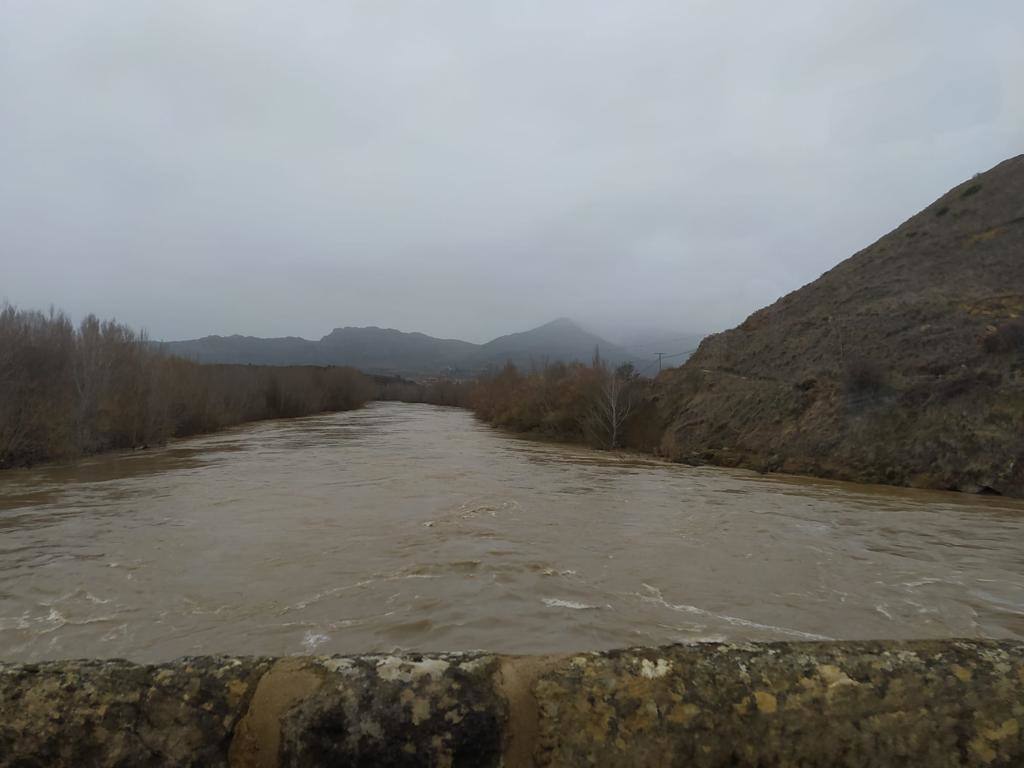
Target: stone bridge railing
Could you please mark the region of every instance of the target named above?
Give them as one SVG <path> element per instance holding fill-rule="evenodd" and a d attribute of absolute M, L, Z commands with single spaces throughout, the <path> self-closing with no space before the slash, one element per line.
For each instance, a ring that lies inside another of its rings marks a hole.
<path fill-rule="evenodd" d="M 1024 766 L 1024 642 L 955 641 L 705 644 L 548 657 L 515 657 L 471 653 L 395 656 L 255 658 L 199 657 L 146 666 L 119 661 L 63 661 L 34 664 L 0 664 L 0 766 L 178 766 L 452 765 L 793 766 Z"/>

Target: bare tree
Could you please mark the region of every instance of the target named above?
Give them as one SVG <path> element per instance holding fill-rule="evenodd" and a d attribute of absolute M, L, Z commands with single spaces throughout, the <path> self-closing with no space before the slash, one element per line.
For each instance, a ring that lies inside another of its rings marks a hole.
<path fill-rule="evenodd" d="M 86 452 L 94 450 L 95 430 L 101 395 L 109 388 L 110 362 L 106 347 L 103 343 L 102 325 L 95 315 L 90 314 L 82 320 L 77 336 L 77 352 L 72 363 L 72 376 L 77 397 L 76 424 L 78 448 Z"/>
<path fill-rule="evenodd" d="M 596 439 L 610 450 L 614 450 L 620 443 L 622 429 L 635 404 L 632 366 L 623 366 L 616 370 L 610 371 L 602 365 L 599 369 L 600 377 L 592 408 L 588 418 L 589 429 Z"/>
<path fill-rule="evenodd" d="M 373 396 L 373 382 L 352 368 L 230 366 L 204 365 L 163 355 L 153 348 L 146 336 L 114 321 L 101 321 L 90 314 L 76 330 L 64 314 L 20 310 L 0 301 L 0 467 L 69 458 L 102 450 L 134 448 L 160 442 L 167 438 L 209 431 L 244 421 L 356 408 Z"/>

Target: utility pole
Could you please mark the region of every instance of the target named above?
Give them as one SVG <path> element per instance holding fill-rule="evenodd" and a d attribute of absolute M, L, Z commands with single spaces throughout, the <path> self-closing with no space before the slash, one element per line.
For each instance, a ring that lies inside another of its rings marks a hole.
<path fill-rule="evenodd" d="M 662 357 L 663 357 L 665 353 L 661 352 L 656 352 L 658 353 L 654 353 L 658 356 L 658 366 L 659 374 L 662 370 Z"/>

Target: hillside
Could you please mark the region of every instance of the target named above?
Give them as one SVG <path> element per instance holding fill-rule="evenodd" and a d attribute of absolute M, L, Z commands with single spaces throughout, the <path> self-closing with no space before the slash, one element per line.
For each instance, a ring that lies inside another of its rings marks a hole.
<path fill-rule="evenodd" d="M 323 360 L 317 343 L 299 337 L 265 338 L 238 335 L 226 336 L 212 335 L 198 339 L 183 341 L 163 342 L 159 345 L 167 352 L 202 363 L 277 365 L 326 364 Z"/>
<path fill-rule="evenodd" d="M 1015 157 L 958 186 L 890 233 L 813 282 L 752 315 L 737 328 L 708 337 L 685 365 L 660 377 L 658 403 L 665 429 L 660 450 L 676 460 L 725 464 L 894 484 L 1024 495 L 1024 156 Z"/>
<path fill-rule="evenodd" d="M 628 353 L 600 337 L 586 331 L 570 320 L 562 318 L 525 332 L 503 336 L 481 345 L 453 339 L 440 339 L 420 333 L 411 333 L 375 327 L 339 327 L 317 341 L 294 337 L 264 338 L 241 336 L 211 336 L 192 340 L 165 342 L 161 345 L 167 352 L 201 362 L 282 365 L 310 364 L 351 366 L 367 372 L 410 375 L 451 374 L 469 376 L 512 362 L 522 367 L 549 362 L 591 361 L 595 349 L 600 349 L 602 357 L 615 364 L 631 360 Z"/>

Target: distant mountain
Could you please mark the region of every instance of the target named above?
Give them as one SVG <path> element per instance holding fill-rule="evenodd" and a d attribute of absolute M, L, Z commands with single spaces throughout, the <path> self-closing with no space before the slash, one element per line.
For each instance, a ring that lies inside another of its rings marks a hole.
<path fill-rule="evenodd" d="M 257 364 L 268 365 L 307 365 L 326 364 L 318 343 L 297 337 L 269 338 L 236 335 L 228 336 L 213 335 L 194 340 L 165 342 L 161 343 L 162 348 L 170 353 L 205 363 Z"/>
<path fill-rule="evenodd" d="M 295 337 L 263 338 L 244 336 L 211 336 L 190 340 L 165 342 L 161 345 L 167 352 L 205 363 L 288 365 L 349 365 L 370 373 L 413 375 L 455 374 L 468 376 L 511 362 L 522 367 L 552 362 L 591 361 L 597 348 L 602 358 L 615 365 L 634 360 L 629 352 L 584 329 L 569 319 L 562 318 L 528 331 L 503 336 L 481 345 L 454 339 L 441 339 L 422 334 L 375 327 L 351 327 L 337 328 L 317 341 Z"/>
<path fill-rule="evenodd" d="M 478 345 L 459 340 L 435 338 L 418 332 L 409 333 L 370 326 L 337 328 L 320 340 L 319 348 L 330 359 L 344 360 L 346 364 L 368 371 L 381 371 L 414 373 L 419 372 L 430 373 L 457 366 L 477 349 Z"/>
<path fill-rule="evenodd" d="M 558 361 L 591 361 L 596 350 L 605 361 L 617 365 L 632 360 L 625 350 L 585 330 L 568 318 L 560 318 L 528 331 L 501 336 L 479 347 L 463 364 L 478 369 L 503 365 L 507 362 L 523 367 Z"/>

